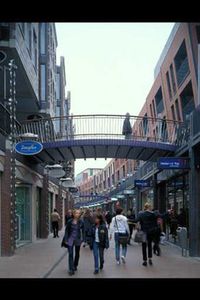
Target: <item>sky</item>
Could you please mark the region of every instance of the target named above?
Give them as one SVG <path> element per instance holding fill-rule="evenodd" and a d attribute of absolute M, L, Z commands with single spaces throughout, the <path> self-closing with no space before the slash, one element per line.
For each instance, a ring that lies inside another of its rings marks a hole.
<path fill-rule="evenodd" d="M 65 56 L 66 80 L 67 80 L 66 91 L 71 90 L 71 113 L 76 114 L 93 114 L 97 113 L 114 114 L 124 114 L 128 112 L 132 115 L 138 115 L 146 99 L 154 80 L 154 69 L 167 40 L 173 27 L 174 23 L 56 23 L 57 37 L 58 41 L 57 58 L 57 63 L 59 63 L 59 56 Z M 98 159 L 87 159 L 86 161 L 78 159 L 75 163 L 75 174 L 79 173 L 83 170 L 89 167 L 104 167 L 110 160 Z"/>

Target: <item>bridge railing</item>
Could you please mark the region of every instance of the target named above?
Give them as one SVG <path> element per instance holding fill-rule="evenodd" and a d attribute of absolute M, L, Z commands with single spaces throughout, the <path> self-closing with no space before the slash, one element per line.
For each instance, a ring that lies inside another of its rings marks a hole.
<path fill-rule="evenodd" d="M 27 120 L 21 123 L 20 133 L 25 133 L 29 132 L 38 134 L 41 142 L 48 142 L 77 139 L 131 139 L 148 141 L 175 144 L 185 143 L 186 135 L 188 135 L 188 130 L 183 123 L 164 119 L 158 119 L 146 117 L 130 116 L 129 121 L 132 130 L 131 134 L 123 134 L 123 128 L 125 117 L 124 115 L 105 115 L 99 114 L 97 115 L 74 115 L 62 117 L 48 118 L 44 118 L 32 120 Z M 126 132 L 127 125 L 126 124 L 125 130 Z"/>

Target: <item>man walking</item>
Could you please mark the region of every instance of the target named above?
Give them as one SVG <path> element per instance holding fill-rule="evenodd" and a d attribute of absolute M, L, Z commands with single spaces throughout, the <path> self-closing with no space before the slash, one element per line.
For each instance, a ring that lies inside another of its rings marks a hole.
<path fill-rule="evenodd" d="M 59 229 L 59 225 L 60 215 L 58 213 L 57 209 L 54 209 L 54 210 L 51 215 L 52 227 L 54 236 L 52 237 L 54 238 L 59 237 L 58 233 Z"/>

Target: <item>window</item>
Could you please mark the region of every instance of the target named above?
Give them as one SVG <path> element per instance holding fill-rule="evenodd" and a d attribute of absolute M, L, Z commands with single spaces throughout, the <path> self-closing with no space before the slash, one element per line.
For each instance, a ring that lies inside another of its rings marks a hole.
<path fill-rule="evenodd" d="M 179 86 L 182 84 L 189 73 L 189 65 L 188 60 L 186 47 L 185 40 L 184 40 L 181 45 L 174 59 L 175 67 L 176 71 L 176 75 L 178 86 Z"/>
<path fill-rule="evenodd" d="M 150 112 L 152 119 L 153 117 L 152 104 L 150 104 Z"/>
<path fill-rule="evenodd" d="M 194 98 L 192 86 L 191 80 L 184 89 L 181 94 L 180 97 L 182 109 L 183 120 L 186 121 L 187 121 L 190 115 L 193 111 L 195 109 Z"/>
<path fill-rule="evenodd" d="M 46 69 L 44 64 L 41 64 L 40 69 L 40 96 L 42 101 L 45 101 L 46 99 Z"/>
<path fill-rule="evenodd" d="M 34 65 L 37 72 L 37 57 L 38 59 L 37 54 L 37 37 L 34 29 L 33 33 L 33 37 L 34 51 Z"/>
<path fill-rule="evenodd" d="M 172 118 L 175 122 L 176 120 L 175 112 L 174 105 L 171 106 Z"/>
<path fill-rule="evenodd" d="M 41 23 L 40 26 L 40 52 L 41 54 L 45 54 L 46 52 L 46 25 L 45 23 Z"/>
<path fill-rule="evenodd" d="M 123 178 L 125 178 L 125 165 L 123 165 Z"/>
<path fill-rule="evenodd" d="M 156 116 L 155 103 L 153 99 L 152 103 L 153 107 L 154 119 Z"/>
<path fill-rule="evenodd" d="M 176 99 L 175 104 L 177 117 L 179 122 L 180 121 L 181 121 L 180 111 L 179 106 L 178 99 Z"/>
<path fill-rule="evenodd" d="M 170 84 L 169 72 L 167 71 L 166 75 L 166 79 L 168 88 L 169 97 L 171 100 L 172 96 L 171 83 Z"/>
<path fill-rule="evenodd" d="M 176 86 L 174 72 L 173 66 L 171 63 L 170 68 L 170 72 L 172 84 L 173 92 L 175 96 L 176 93 Z"/>
<path fill-rule="evenodd" d="M 27 23 L 27 45 L 29 50 L 30 58 L 32 55 L 32 28 L 31 23 Z"/>
<path fill-rule="evenodd" d="M 200 26 L 198 26 L 200 25 L 196 26 L 196 30 L 197 38 L 198 43 L 200 44 Z"/>
<path fill-rule="evenodd" d="M 164 107 L 163 98 L 161 86 L 155 96 L 155 100 L 156 106 L 157 115 L 161 114 L 164 110 Z"/>

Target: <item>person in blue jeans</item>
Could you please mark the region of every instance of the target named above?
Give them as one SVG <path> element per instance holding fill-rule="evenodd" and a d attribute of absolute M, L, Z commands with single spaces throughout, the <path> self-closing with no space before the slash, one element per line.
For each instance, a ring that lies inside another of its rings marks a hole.
<path fill-rule="evenodd" d="M 95 223 L 92 228 L 91 240 L 90 245 L 91 250 L 93 250 L 94 259 L 94 263 L 95 267 L 94 274 L 98 274 L 99 273 L 99 269 L 101 270 L 103 269 L 104 261 L 104 251 L 105 247 L 107 250 L 109 247 L 108 229 L 107 228 L 102 215 L 100 214 L 101 215 L 96 215 L 95 219 Z M 100 261 L 100 266 L 99 264 Z"/>
<path fill-rule="evenodd" d="M 68 220 L 67 225 L 66 223 L 65 233 L 61 246 L 63 247 L 67 247 L 68 249 L 68 257 L 69 271 L 69 275 L 74 275 L 77 270 L 78 262 L 79 264 L 80 248 L 83 241 L 84 229 L 84 225 L 82 221 L 83 220 L 80 220 L 81 215 L 81 211 L 79 209 L 75 209 L 73 212 L 72 218 Z M 74 255 L 74 249 L 75 251 L 75 258 Z"/>
<path fill-rule="evenodd" d="M 125 260 L 127 252 L 127 244 L 123 244 L 121 245 L 119 241 L 119 235 L 123 235 L 128 236 L 130 235 L 130 229 L 129 231 L 128 221 L 127 217 L 126 217 L 122 215 L 123 209 L 119 207 L 116 210 L 116 216 L 112 218 L 112 220 L 110 230 L 111 230 L 110 235 L 110 240 L 112 239 L 112 235 L 114 232 L 115 244 L 115 255 L 117 264 L 119 265 L 121 261 L 120 260 L 120 244 L 122 247 L 122 252 L 121 259 L 123 263 L 127 262 Z"/>

